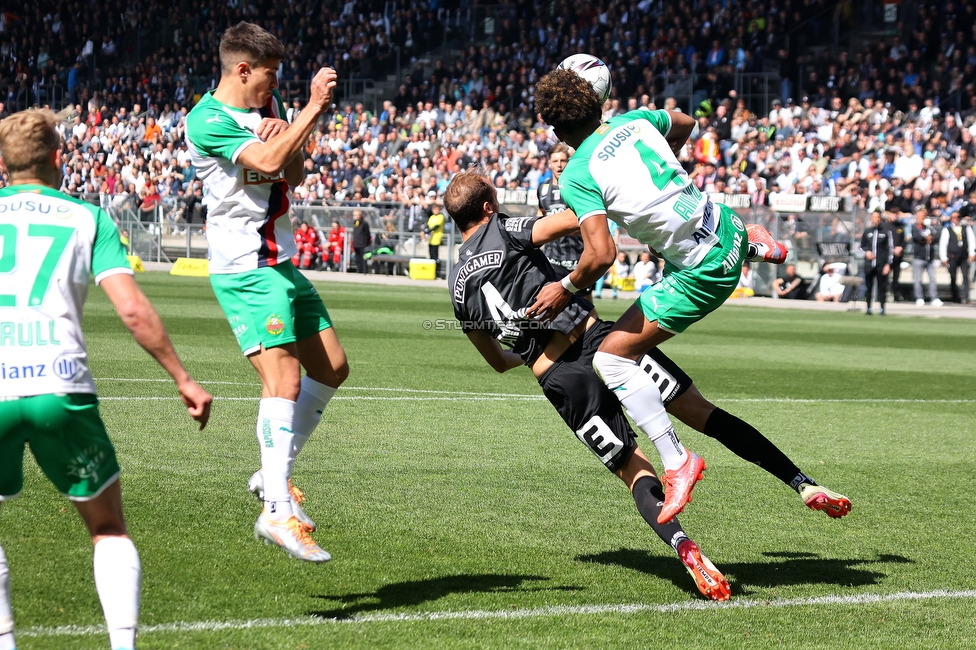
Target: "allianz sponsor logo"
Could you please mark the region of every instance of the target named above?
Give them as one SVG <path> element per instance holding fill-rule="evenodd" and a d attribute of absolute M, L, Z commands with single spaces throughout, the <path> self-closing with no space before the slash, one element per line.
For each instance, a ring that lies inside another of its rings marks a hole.
<path fill-rule="evenodd" d="M 601 147 L 597 154 L 598 159 L 602 161 L 607 161 L 616 156 L 616 152 L 625 144 L 632 142 L 635 136 L 640 133 L 641 129 L 638 124 L 629 123 L 619 128 L 611 135 L 603 140 Z"/>
<path fill-rule="evenodd" d="M 0 381 L 43 379 L 49 378 L 53 376 L 65 381 L 76 380 L 84 374 L 85 366 L 75 356 L 64 354 L 55 358 L 53 362 L 33 363 L 20 363 L 0 362 Z"/>
<path fill-rule="evenodd" d="M 453 287 L 453 296 L 455 301 L 459 304 L 463 303 L 464 299 L 467 279 L 474 274 L 487 269 L 495 269 L 501 266 L 503 258 L 503 254 L 501 250 L 489 251 L 473 256 L 467 260 L 461 265 Z"/>

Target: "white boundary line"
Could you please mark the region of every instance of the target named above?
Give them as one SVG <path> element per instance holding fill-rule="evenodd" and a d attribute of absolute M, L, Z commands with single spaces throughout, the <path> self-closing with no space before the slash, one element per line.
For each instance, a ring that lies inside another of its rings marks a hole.
<path fill-rule="evenodd" d="M 546 400 L 542 395 L 505 393 L 488 393 L 464 391 L 419 389 L 391 387 L 344 387 L 340 391 L 365 391 L 404 393 L 428 395 L 433 397 L 420 397 L 398 396 L 394 397 L 376 396 L 339 396 L 332 398 L 338 400 L 418 401 L 500 401 L 506 399 L 533 401 Z M 940 404 L 967 404 L 976 403 L 976 399 L 923 399 L 901 398 L 731 398 L 715 397 L 716 401 L 728 403 L 781 403 L 814 404 L 826 403 L 903 404 L 927 403 Z M 110 378 L 100 378 L 95 381 L 150 383 L 171 383 L 170 379 Z M 177 399 L 174 397 L 100 397 L 100 401 L 132 400 L 136 401 Z M 256 388 L 261 384 L 223 381 L 201 381 L 201 385 L 230 385 Z M 224 401 L 245 401 L 256 400 L 256 397 L 218 397 L 214 398 Z"/>
<path fill-rule="evenodd" d="M 444 620 L 480 620 L 521 619 L 582 615 L 692 612 L 731 609 L 770 608 L 783 608 L 828 605 L 854 606 L 906 601 L 920 601 L 938 599 L 976 599 L 976 590 L 934 590 L 922 592 L 907 591 L 888 594 L 872 594 L 836 595 L 769 600 L 755 599 L 737 599 L 721 603 L 700 600 L 663 604 L 570 605 L 508 610 L 433 611 L 414 613 L 383 613 L 358 615 L 342 619 L 310 617 L 217 621 L 179 622 L 140 626 L 139 634 L 194 632 L 207 632 L 267 628 L 396 622 L 420 622 Z M 92 636 L 106 633 L 104 626 L 60 626 L 56 627 L 36 627 L 14 631 L 20 637 Z"/>
<path fill-rule="evenodd" d="M 345 400 L 356 401 L 415 401 L 426 402 L 441 401 L 464 402 L 503 401 L 547 401 L 544 396 L 521 395 L 499 396 L 489 394 L 465 397 L 427 396 L 336 396 L 331 399 L 341 401 Z M 177 396 L 168 397 L 158 396 L 141 396 L 127 397 L 113 396 L 105 397 L 99 396 L 99 401 L 180 401 Z M 216 396 L 215 401 L 242 401 L 257 402 L 260 397 L 226 397 Z"/>

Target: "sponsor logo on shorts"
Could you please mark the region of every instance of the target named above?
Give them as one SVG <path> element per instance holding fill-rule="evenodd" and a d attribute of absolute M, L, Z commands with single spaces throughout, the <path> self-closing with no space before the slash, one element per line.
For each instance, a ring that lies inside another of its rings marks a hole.
<path fill-rule="evenodd" d="M 273 336 L 278 336 L 284 331 L 285 325 L 280 315 L 273 314 L 267 319 L 266 328 L 267 332 Z"/>
<path fill-rule="evenodd" d="M 105 450 L 92 446 L 72 458 L 67 469 L 67 474 L 82 480 L 88 480 L 94 483 L 99 483 L 99 467 L 105 460 L 107 455 Z"/>

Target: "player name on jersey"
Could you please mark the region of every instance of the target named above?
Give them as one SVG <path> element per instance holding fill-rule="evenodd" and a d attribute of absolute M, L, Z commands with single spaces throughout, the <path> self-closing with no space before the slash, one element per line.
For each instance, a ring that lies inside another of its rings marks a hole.
<path fill-rule="evenodd" d="M 33 347 L 31 346 L 42 347 L 61 344 L 56 331 L 56 324 L 54 320 L 47 319 L 32 321 L 20 322 L 0 321 L 0 347 Z"/>

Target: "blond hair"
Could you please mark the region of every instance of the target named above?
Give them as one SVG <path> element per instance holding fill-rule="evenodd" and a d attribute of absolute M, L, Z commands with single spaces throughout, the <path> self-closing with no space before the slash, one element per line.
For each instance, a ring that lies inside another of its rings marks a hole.
<path fill-rule="evenodd" d="M 31 176 L 40 177 L 49 175 L 52 165 L 51 153 L 61 148 L 60 136 L 56 129 L 58 122 L 57 116 L 50 109 L 32 109 L 16 113 L 0 121 L 0 154 L 10 176 Z"/>

